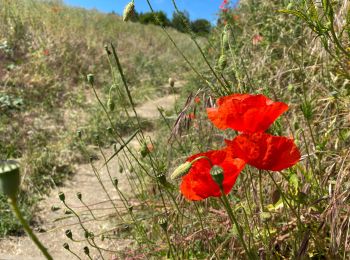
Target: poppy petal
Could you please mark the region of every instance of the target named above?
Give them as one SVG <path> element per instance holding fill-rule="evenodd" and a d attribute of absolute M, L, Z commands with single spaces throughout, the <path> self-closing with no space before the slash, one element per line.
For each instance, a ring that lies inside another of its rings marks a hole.
<path fill-rule="evenodd" d="M 180 188 L 181 193 L 189 200 L 201 200 L 210 197 L 221 197 L 221 192 L 219 186 L 211 177 L 210 172 L 212 165 L 217 165 L 222 167 L 224 171 L 223 189 L 226 194 L 230 192 L 239 174 L 246 164 L 243 160 L 229 156 L 226 150 L 214 150 L 207 152 L 197 154 L 188 158 L 187 161 L 192 161 L 197 158 L 203 156 L 207 157 L 209 159 L 200 159 L 193 163 L 192 167 L 188 174 L 182 177 L 182 182 Z"/>
<path fill-rule="evenodd" d="M 288 110 L 288 105 L 282 102 L 275 102 L 262 95 L 236 94 L 223 97 L 218 99 L 217 102 L 218 107 L 214 108 L 207 108 L 208 118 L 212 121 L 214 125 L 220 129 L 225 129 L 230 128 L 238 131 L 250 133 L 258 132 L 262 132 L 268 129 L 273 122 L 283 113 Z"/>
<path fill-rule="evenodd" d="M 232 157 L 237 158 L 241 158 L 249 164 L 259 169 L 265 170 L 278 171 L 291 167 L 299 161 L 301 156 L 299 150 L 295 144 L 293 139 L 290 139 L 285 137 L 275 136 L 265 133 L 256 133 L 252 134 L 241 134 L 231 141 L 226 139 L 227 148 Z"/>

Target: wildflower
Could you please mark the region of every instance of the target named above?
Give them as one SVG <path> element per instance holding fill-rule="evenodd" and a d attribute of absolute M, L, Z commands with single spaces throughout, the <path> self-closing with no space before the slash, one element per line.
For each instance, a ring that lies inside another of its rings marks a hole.
<path fill-rule="evenodd" d="M 301 156 L 299 151 L 293 140 L 286 137 L 275 136 L 265 133 L 255 133 L 251 134 L 241 134 L 231 141 L 226 139 L 228 153 L 234 158 L 240 158 L 256 168 L 264 170 L 279 171 L 291 167 L 299 161 Z"/>
<path fill-rule="evenodd" d="M 218 107 L 214 108 L 207 108 L 208 117 L 212 121 L 214 125 L 220 129 L 225 129 L 230 128 L 238 131 L 254 133 L 255 132 L 262 132 L 268 129 L 271 124 L 283 113 L 288 110 L 288 105 L 282 102 L 275 102 L 262 95 L 238 94 L 234 94 L 228 96 L 222 97 L 217 100 Z"/>
<path fill-rule="evenodd" d="M 44 49 L 43 52 L 44 57 L 45 56 L 49 56 L 50 53 L 48 49 Z"/>
<path fill-rule="evenodd" d="M 222 188 L 226 194 L 230 192 L 238 176 L 245 165 L 244 161 L 237 158 L 233 158 L 224 150 L 214 150 L 203 153 L 200 153 L 192 156 L 187 159 L 187 163 L 192 162 L 192 166 L 186 175 L 182 177 L 182 182 L 180 188 L 182 194 L 189 200 L 202 200 L 211 197 L 220 197 L 221 193 L 219 185 L 214 181 L 210 172 L 213 167 L 222 167 L 224 177 L 222 183 Z"/>
<path fill-rule="evenodd" d="M 201 103 L 200 102 L 200 98 L 197 96 L 196 98 L 195 96 L 194 102 L 197 104 Z"/>
<path fill-rule="evenodd" d="M 223 1 L 219 7 L 222 11 L 223 12 L 227 12 L 228 10 L 227 6 L 229 5 L 229 1 L 227 0 L 223 0 Z"/>
<path fill-rule="evenodd" d="M 255 35 L 254 35 L 252 39 L 252 44 L 254 45 L 258 45 L 262 40 L 263 42 L 263 36 L 259 35 L 261 34 L 257 34 Z"/>

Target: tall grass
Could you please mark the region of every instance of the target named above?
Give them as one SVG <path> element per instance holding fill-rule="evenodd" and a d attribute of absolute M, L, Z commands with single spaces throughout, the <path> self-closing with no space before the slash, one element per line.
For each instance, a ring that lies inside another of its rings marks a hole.
<path fill-rule="evenodd" d="M 86 84 L 85 75 L 90 72 L 95 73 L 98 90 L 104 97 L 109 95 L 110 86 L 121 84 L 120 80 L 110 80 L 110 66 L 103 47 L 110 42 L 114 42 L 123 56 L 124 69 L 128 72 L 127 80 L 132 86 L 131 91 L 135 97 L 135 102 L 139 103 L 146 99 L 167 93 L 169 89 L 163 87 L 170 76 L 180 79 L 186 72 L 186 68 L 160 29 L 154 25 L 142 26 L 138 24 L 123 24 L 120 16 L 64 6 L 61 1 L 13 1 L 1 0 L 0 5 L 0 123 L 0 160 L 16 158 L 21 160 L 22 167 L 26 169 L 22 187 L 30 197 L 48 194 L 51 188 L 61 184 L 74 170 L 74 163 L 89 160 L 81 155 L 87 150 L 80 146 L 80 142 L 76 136 L 78 130 L 84 132 L 86 141 L 92 144 L 96 144 L 94 136 L 100 134 L 102 142 L 109 142 L 105 130 L 108 126 L 98 105 L 90 104 L 93 97 Z M 190 40 L 185 35 L 170 29 L 171 33 L 190 57 L 194 57 Z M 125 104 L 124 97 L 113 91 L 112 96 L 117 106 L 113 117 L 119 118 L 119 110 L 123 110 L 121 103 Z M 0 231 L 1 235 L 18 231 L 17 223 L 4 222 Z M 118 122 L 118 128 L 125 133 L 129 131 L 128 123 L 129 119 L 125 117 Z M 12 219 L 5 203 L 1 203 L 2 217 Z M 31 205 L 35 205 L 36 198 Z M 26 209 L 29 215 L 31 210 Z"/>

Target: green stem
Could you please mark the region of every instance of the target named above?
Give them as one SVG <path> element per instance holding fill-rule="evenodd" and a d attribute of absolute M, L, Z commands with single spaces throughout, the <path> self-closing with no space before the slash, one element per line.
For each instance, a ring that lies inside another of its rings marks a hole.
<path fill-rule="evenodd" d="M 204 230 L 203 220 L 202 219 L 201 214 L 198 208 L 197 203 L 194 203 L 197 215 L 201 226 L 202 230 Z M 219 259 L 220 259 L 214 247 L 211 242 L 211 239 L 209 238 L 207 239 L 209 246 L 213 252 L 216 258 Z"/>
<path fill-rule="evenodd" d="M 233 212 L 226 195 L 222 188 L 221 191 L 222 195 L 220 198 L 229 216 L 231 223 L 234 224 L 238 232 L 238 235 L 242 245 L 249 259 L 254 259 L 254 258 L 248 249 L 248 248 L 244 240 L 242 230 Z"/>
<path fill-rule="evenodd" d="M 171 242 L 170 241 L 169 235 L 166 229 L 165 231 L 166 237 L 169 248 L 169 251 L 173 259 L 176 259 L 173 251 Z"/>
<path fill-rule="evenodd" d="M 20 222 L 27 234 L 30 238 L 40 250 L 48 260 L 52 260 L 53 259 L 51 255 L 49 254 L 47 250 L 39 240 L 35 234 L 33 232 L 27 222 L 24 218 L 18 207 L 17 200 L 14 196 L 13 198 L 9 198 L 9 203 L 11 207 L 13 212 L 17 218 Z"/>

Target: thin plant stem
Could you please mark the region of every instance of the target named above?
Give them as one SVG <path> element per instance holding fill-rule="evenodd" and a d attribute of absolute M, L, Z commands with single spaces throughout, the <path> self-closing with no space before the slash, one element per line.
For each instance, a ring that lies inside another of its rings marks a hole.
<path fill-rule="evenodd" d="M 84 232 L 89 233 L 89 232 L 83 224 L 83 223 L 80 217 L 72 208 L 67 205 L 65 201 L 63 201 L 63 203 L 67 209 L 71 211 L 76 217 L 77 218 L 79 223 L 81 227 L 84 231 Z M 102 248 L 99 248 L 96 244 L 93 239 L 91 239 L 91 243 L 87 237 L 86 240 L 89 244 L 91 246 L 94 248 L 96 248 L 100 255 L 103 260 L 104 258 L 102 254 L 101 249 Z"/>
<path fill-rule="evenodd" d="M 202 219 L 200 211 L 199 211 L 197 203 L 194 203 L 194 204 L 198 218 L 201 226 L 202 230 L 204 230 L 203 220 Z M 207 238 L 209 239 L 207 239 L 209 246 L 214 253 L 215 257 L 218 259 L 220 259 L 216 252 L 215 248 L 214 247 L 211 242 L 211 239 Z"/>
<path fill-rule="evenodd" d="M 243 236 L 242 230 L 233 212 L 226 195 L 222 188 L 221 190 L 221 192 L 222 196 L 220 198 L 228 214 L 232 224 L 235 225 L 236 228 L 238 232 L 238 236 L 245 251 L 249 259 L 254 259 L 254 258 L 248 249 Z"/>
<path fill-rule="evenodd" d="M 215 88 L 208 80 L 204 78 L 204 76 L 200 73 L 198 71 L 192 64 L 189 60 L 179 48 L 174 40 L 168 32 L 162 23 L 161 23 L 156 15 L 154 15 L 156 19 L 159 23 L 161 26 L 161 27 L 165 33 L 176 49 L 180 54 L 182 57 L 199 78 L 203 80 L 202 81 L 208 85 L 210 89 L 215 90 Z M 149 7 L 152 13 L 154 13 L 154 10 L 149 0 L 146 0 Z"/>
<path fill-rule="evenodd" d="M 15 197 L 10 197 L 9 199 L 9 203 L 11 207 L 13 212 L 17 218 L 20 222 L 27 234 L 34 243 L 43 254 L 48 260 L 53 260 L 52 256 L 49 253 L 42 243 L 39 240 L 36 235 L 35 235 L 25 219 L 24 218 L 18 207 L 17 200 L 17 198 Z"/>

